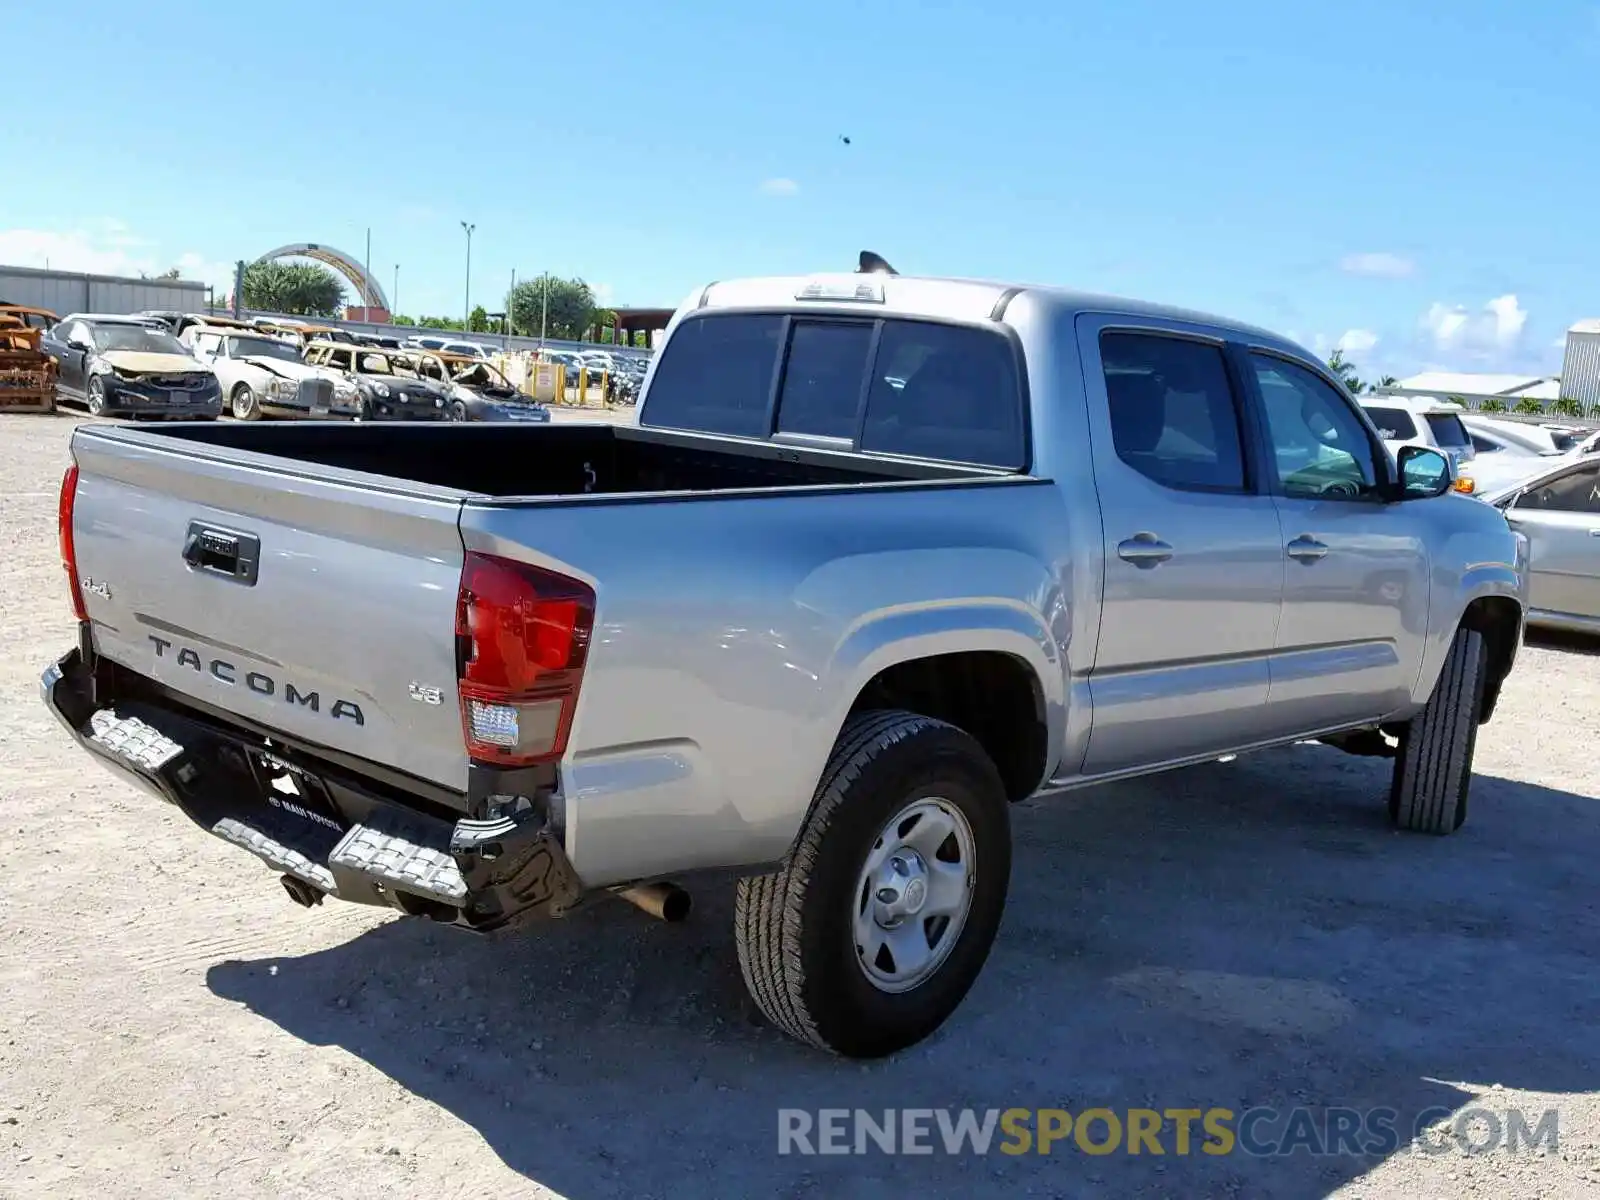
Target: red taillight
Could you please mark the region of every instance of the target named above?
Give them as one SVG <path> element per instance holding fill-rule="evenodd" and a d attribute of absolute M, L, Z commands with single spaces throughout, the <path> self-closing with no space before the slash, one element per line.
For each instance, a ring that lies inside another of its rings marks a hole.
<path fill-rule="evenodd" d="M 76 561 L 73 525 L 75 496 L 79 473 L 78 466 L 74 463 L 67 468 L 62 479 L 58 510 L 58 535 L 61 559 L 68 578 L 73 610 L 79 622 L 88 621 Z"/>
<path fill-rule="evenodd" d="M 596 595 L 586 583 L 524 563 L 469 551 L 463 565 L 457 608 L 460 704 L 468 752 L 472 758 L 504 766 L 523 766 L 558 759 L 565 752 L 593 624 Z"/>

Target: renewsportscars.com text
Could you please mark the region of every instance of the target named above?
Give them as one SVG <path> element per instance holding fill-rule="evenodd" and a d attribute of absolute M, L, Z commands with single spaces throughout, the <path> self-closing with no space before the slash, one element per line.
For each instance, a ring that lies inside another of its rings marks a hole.
<path fill-rule="evenodd" d="M 1246 1155 L 1266 1157 L 1303 1153 L 1314 1156 L 1386 1156 L 1405 1148 L 1422 1154 L 1479 1153 L 1500 1149 L 1556 1152 L 1560 1143 L 1558 1111 L 1425 1108 L 1403 1129 L 1397 1110 L 1390 1108 L 1252 1108 L 1240 1112 L 1224 1107 L 1114 1110 L 1100 1106 L 1075 1113 L 1062 1109 L 778 1109 L 778 1153 L 786 1155 L 943 1154 L 1047 1154 L 1065 1151 L 1093 1155 Z"/>

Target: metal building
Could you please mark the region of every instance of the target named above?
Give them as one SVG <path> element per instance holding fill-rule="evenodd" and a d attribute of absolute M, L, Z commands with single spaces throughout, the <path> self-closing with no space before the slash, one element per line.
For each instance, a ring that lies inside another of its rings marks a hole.
<path fill-rule="evenodd" d="M 1563 365 L 1561 375 L 1561 391 L 1563 396 L 1580 402 L 1587 412 L 1600 405 L 1600 319 L 1581 320 L 1570 327 L 1567 333 Z"/>
<path fill-rule="evenodd" d="M 131 313 L 149 310 L 205 311 L 208 298 L 207 285 L 197 282 L 178 280 L 149 280 L 0 265 L 0 302 L 44 308 L 62 315 L 72 312 Z"/>

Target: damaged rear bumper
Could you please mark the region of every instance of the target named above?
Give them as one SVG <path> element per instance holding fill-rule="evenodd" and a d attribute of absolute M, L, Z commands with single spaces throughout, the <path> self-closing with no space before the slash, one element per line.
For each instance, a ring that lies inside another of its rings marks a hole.
<path fill-rule="evenodd" d="M 306 766 L 303 757 L 243 729 L 232 729 L 144 697 L 120 701 L 87 660 L 83 649 L 73 650 L 45 669 L 41 679 L 41 699 L 81 747 L 112 771 L 177 808 L 205 831 L 248 852 L 305 887 L 289 889 L 318 903 L 325 896 L 392 907 L 481 932 L 544 916 L 556 916 L 577 903 L 584 891 L 544 805 L 530 802 L 505 815 L 460 819 L 398 802 L 391 789 L 363 787 L 346 773 L 336 779 Z"/>

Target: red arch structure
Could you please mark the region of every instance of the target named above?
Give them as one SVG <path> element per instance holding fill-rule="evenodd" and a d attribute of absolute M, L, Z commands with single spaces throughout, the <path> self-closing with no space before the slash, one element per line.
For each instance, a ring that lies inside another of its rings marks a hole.
<path fill-rule="evenodd" d="M 309 258 L 332 268 L 345 278 L 355 289 L 362 313 L 354 319 L 374 321 L 388 321 L 390 314 L 389 300 L 377 280 L 368 273 L 362 264 L 351 256 L 325 244 L 309 243 L 298 243 L 280 247 L 258 258 L 256 262 L 267 262 L 290 257 Z"/>

